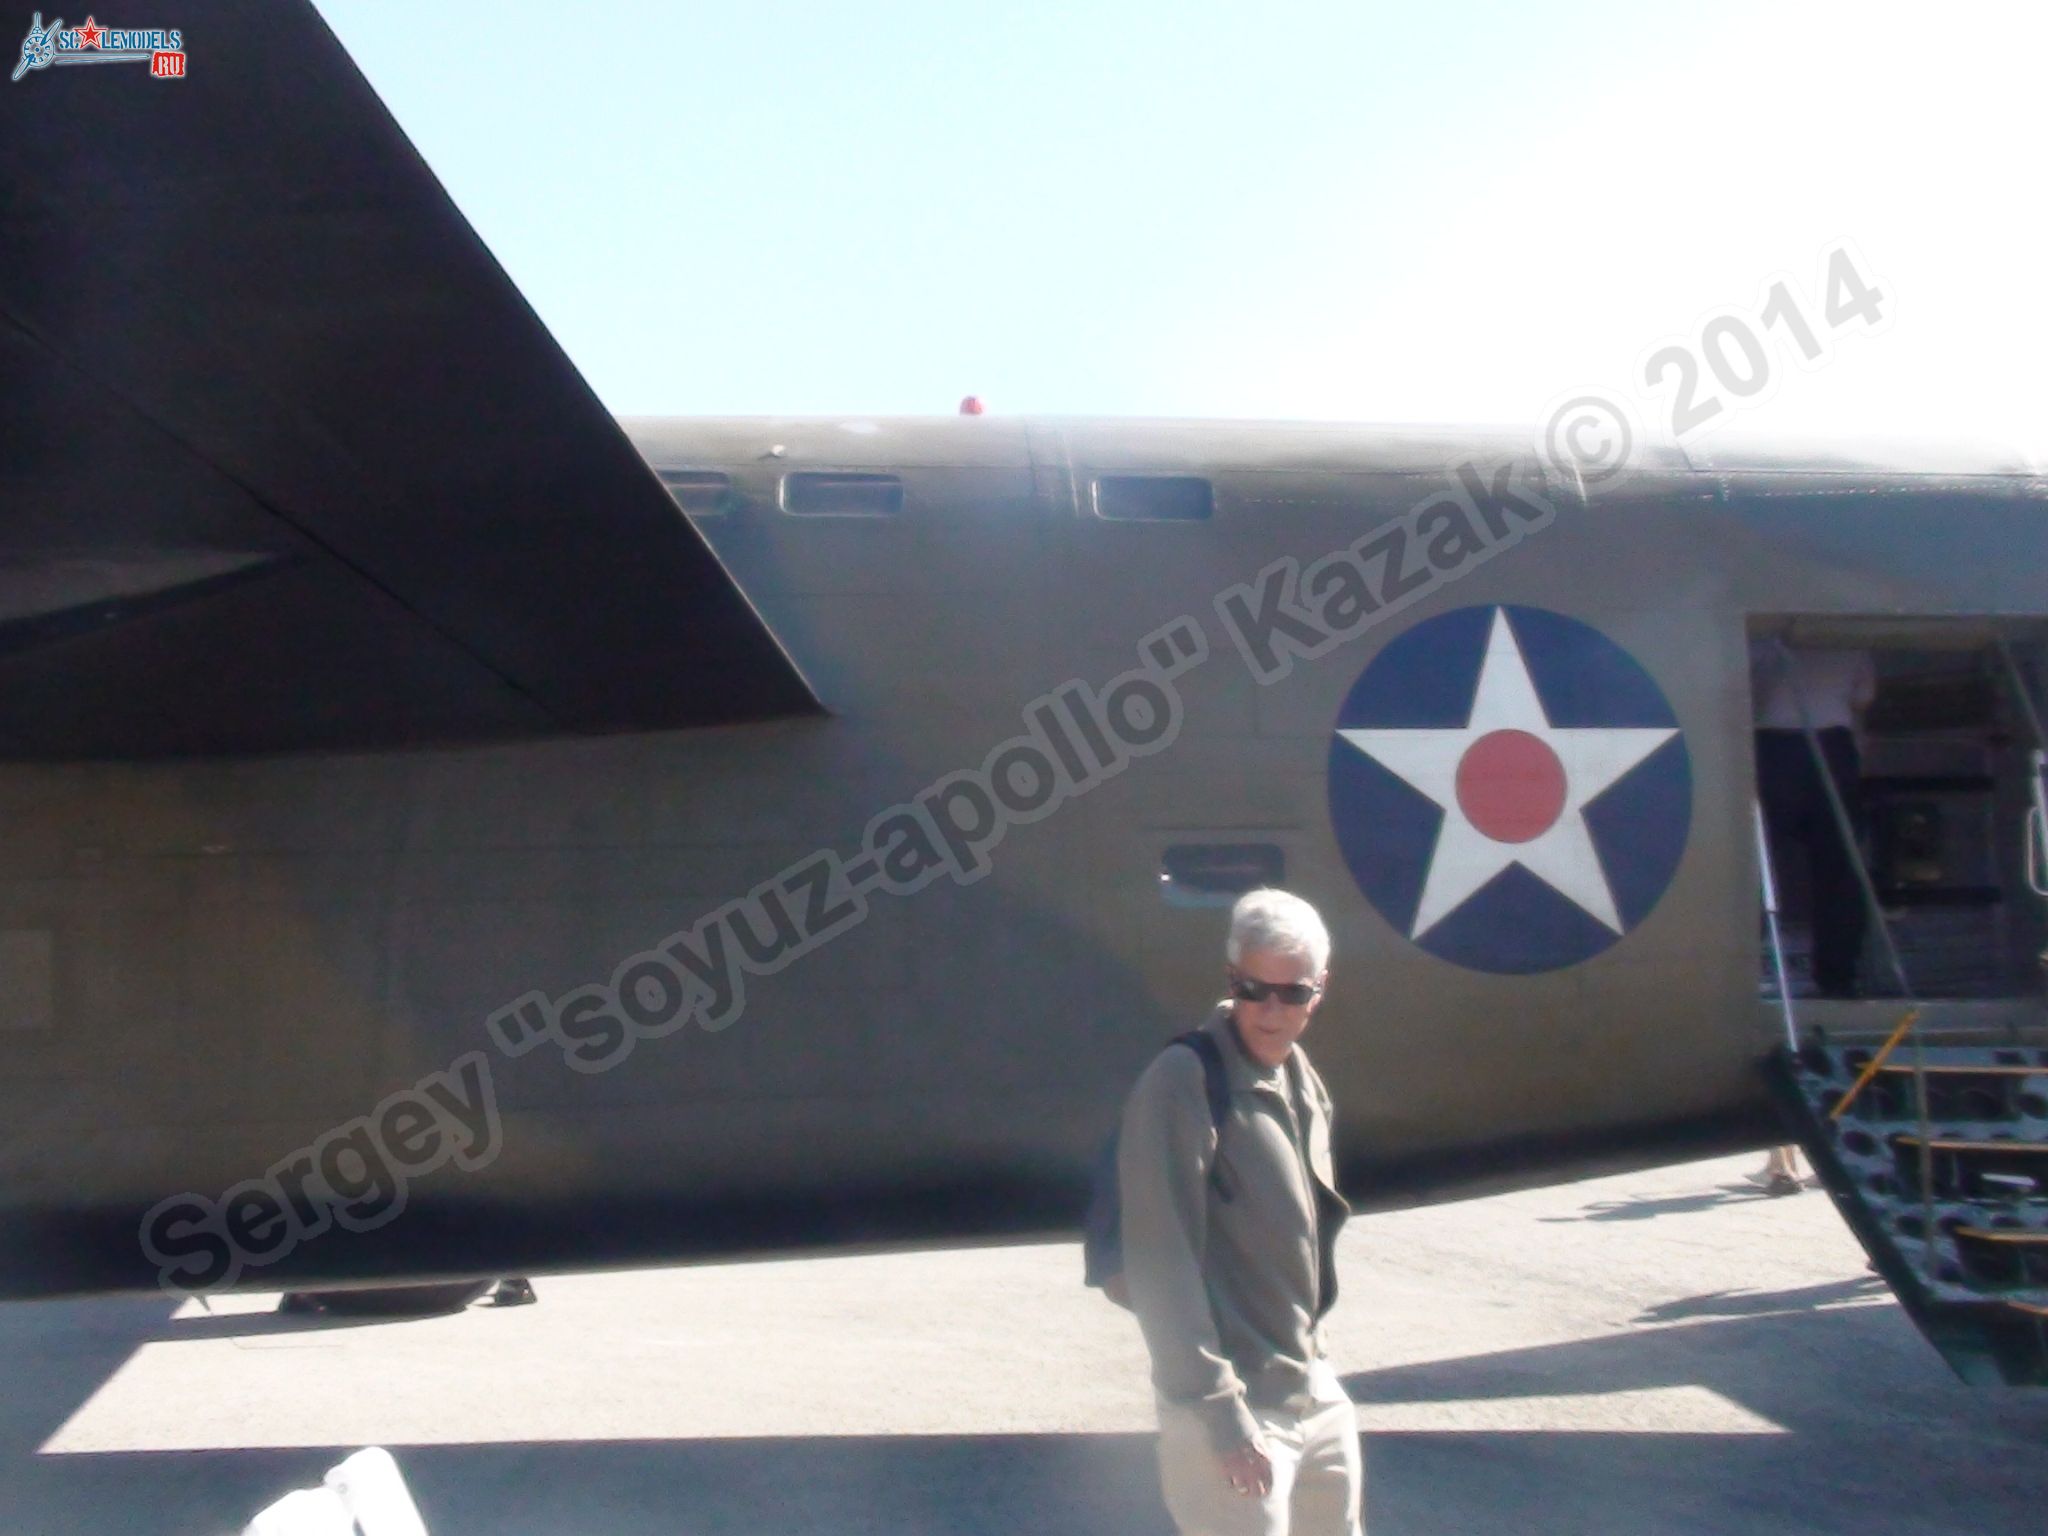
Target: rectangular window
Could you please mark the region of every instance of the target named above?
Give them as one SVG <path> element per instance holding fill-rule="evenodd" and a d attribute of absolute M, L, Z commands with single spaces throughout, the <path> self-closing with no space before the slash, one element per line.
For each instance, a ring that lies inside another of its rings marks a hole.
<path fill-rule="evenodd" d="M 659 477 L 682 511 L 694 517 L 723 516 L 730 511 L 736 499 L 732 490 L 729 477 L 723 473 L 691 471 L 660 471 Z"/>
<path fill-rule="evenodd" d="M 1097 516 L 1107 520 L 1130 521 L 1197 521 L 1210 519 L 1213 514 L 1213 494 L 1209 481 L 1202 477 L 1150 475 L 1101 476 L 1094 483 L 1094 503 Z"/>
<path fill-rule="evenodd" d="M 800 472 L 786 475 L 782 488 L 783 509 L 790 514 L 810 516 L 889 517 L 902 512 L 904 490 L 899 476 L 872 473 Z"/>
<path fill-rule="evenodd" d="M 1240 895 L 1260 887 L 1285 885 L 1285 853 L 1276 845 L 1261 843 L 1175 845 L 1165 850 L 1159 877 L 1163 896 L 1169 905 L 1183 907 L 1229 907 Z"/>

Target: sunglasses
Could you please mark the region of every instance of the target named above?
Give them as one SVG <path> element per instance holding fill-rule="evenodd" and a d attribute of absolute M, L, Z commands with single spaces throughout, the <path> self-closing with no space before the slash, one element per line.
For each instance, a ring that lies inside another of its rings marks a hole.
<path fill-rule="evenodd" d="M 1302 1006 L 1312 1001 L 1319 993 L 1319 986 L 1313 982 L 1272 983 L 1234 975 L 1230 979 L 1230 994 L 1236 1000 L 1251 1003 L 1261 1003 L 1273 998 L 1288 1006 Z"/>

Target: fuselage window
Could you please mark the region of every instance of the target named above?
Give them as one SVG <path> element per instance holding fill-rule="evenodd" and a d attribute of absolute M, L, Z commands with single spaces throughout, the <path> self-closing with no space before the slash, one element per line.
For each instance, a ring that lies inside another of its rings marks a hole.
<path fill-rule="evenodd" d="M 1209 481 L 1202 477 L 1118 475 L 1099 477 L 1094 483 L 1094 503 L 1096 515 L 1107 520 L 1130 521 L 1206 521 L 1213 516 L 1213 494 Z"/>
<path fill-rule="evenodd" d="M 682 511 L 693 517 L 722 516 L 728 513 L 735 499 L 729 476 L 722 473 L 672 470 L 660 472 L 660 479 Z"/>
<path fill-rule="evenodd" d="M 1281 887 L 1285 882 L 1285 853 L 1277 845 L 1258 843 L 1173 845 L 1164 851 L 1159 878 L 1162 894 L 1169 905 L 1184 907 L 1229 907 L 1245 892 L 1267 886 Z"/>
<path fill-rule="evenodd" d="M 895 475 L 863 473 L 800 472 L 787 475 L 782 484 L 782 506 L 787 513 L 810 516 L 883 517 L 895 516 L 902 511 L 904 494 L 901 480 Z"/>

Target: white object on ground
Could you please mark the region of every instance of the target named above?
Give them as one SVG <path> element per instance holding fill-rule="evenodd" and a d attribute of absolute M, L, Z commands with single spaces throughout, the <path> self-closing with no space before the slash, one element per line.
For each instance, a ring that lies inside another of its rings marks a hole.
<path fill-rule="evenodd" d="M 393 1457 L 383 1448 L 371 1447 L 357 1453 L 326 1473 L 322 1488 L 295 1492 L 260 1513 L 245 1529 L 242 1536 L 429 1536 Z"/>
<path fill-rule="evenodd" d="M 243 1536 L 357 1536 L 357 1524 L 334 1489 L 324 1488 L 294 1491 L 259 1513 L 244 1530 Z"/>

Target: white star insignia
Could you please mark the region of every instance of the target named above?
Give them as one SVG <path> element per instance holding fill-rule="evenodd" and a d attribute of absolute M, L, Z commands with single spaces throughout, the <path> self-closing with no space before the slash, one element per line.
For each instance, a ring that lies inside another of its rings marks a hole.
<path fill-rule="evenodd" d="M 1505 612 L 1496 608 L 1468 722 L 1463 728 L 1343 729 L 1336 734 L 1436 803 L 1444 814 L 1409 938 L 1418 939 L 1460 907 L 1505 868 L 1518 863 L 1618 935 L 1624 928 L 1583 812 L 1590 803 L 1677 733 L 1676 728 L 1563 728 L 1550 725 Z M 1468 763 L 1473 747 L 1483 741 L 1487 747 Z"/>

